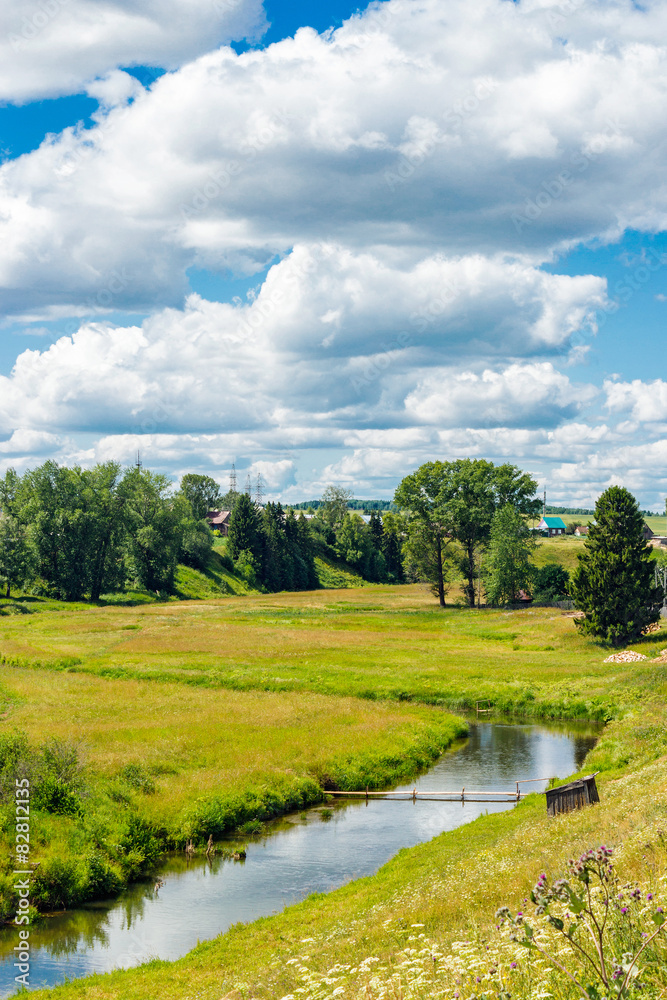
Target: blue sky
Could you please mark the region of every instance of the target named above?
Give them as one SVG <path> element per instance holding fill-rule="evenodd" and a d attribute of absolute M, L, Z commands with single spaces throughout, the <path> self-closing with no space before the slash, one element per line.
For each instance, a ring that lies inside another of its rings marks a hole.
<path fill-rule="evenodd" d="M 140 447 L 146 463 L 173 475 L 205 470 L 225 484 L 233 461 L 241 475 L 263 473 L 270 495 L 297 500 L 318 496 L 329 481 L 349 485 L 358 496 L 391 496 L 399 478 L 425 460 L 470 456 L 513 462 L 531 471 L 554 502 L 589 504 L 613 481 L 630 487 L 647 507 L 664 509 L 667 411 L 663 342 L 667 309 L 667 210 L 663 179 L 667 69 L 659 41 L 667 27 L 667 3 L 613 0 L 604 8 L 590 0 L 565 8 L 550 0 L 385 0 L 371 5 L 283 3 L 273 0 L 204 0 L 194 13 L 186 0 L 165 0 L 158 15 L 150 2 L 75 0 L 47 5 L 29 1 L 0 15 L 0 230 L 0 468 L 27 468 L 51 457 L 63 462 L 129 461 Z"/>

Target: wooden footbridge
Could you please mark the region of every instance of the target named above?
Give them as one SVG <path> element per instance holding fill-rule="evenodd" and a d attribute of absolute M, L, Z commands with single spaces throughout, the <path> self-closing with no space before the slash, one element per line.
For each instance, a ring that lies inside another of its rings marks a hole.
<path fill-rule="evenodd" d="M 419 792 L 416 787 L 411 790 L 389 791 L 369 791 L 368 787 L 362 791 L 333 791 L 325 790 L 325 795 L 364 798 L 367 803 L 371 799 L 390 799 L 394 801 L 431 801 L 472 802 L 518 802 L 526 793 L 521 790 L 521 785 L 533 782 L 547 782 L 549 778 L 521 779 L 515 782 L 516 790 L 498 791 L 471 790 L 464 787 L 459 790 L 451 791 L 439 791 L 427 789 Z"/>

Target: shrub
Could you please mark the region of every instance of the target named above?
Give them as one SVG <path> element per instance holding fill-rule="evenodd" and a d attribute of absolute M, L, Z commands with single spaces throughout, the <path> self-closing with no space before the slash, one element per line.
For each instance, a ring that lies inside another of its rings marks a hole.
<path fill-rule="evenodd" d="M 74 816 L 81 814 L 82 810 L 81 800 L 69 783 L 60 780 L 52 774 L 45 774 L 36 784 L 33 794 L 34 807 L 53 814 Z"/>
<path fill-rule="evenodd" d="M 238 575 L 246 582 L 248 586 L 254 589 L 258 588 L 258 562 L 250 550 L 242 550 L 234 563 L 234 567 Z"/>
<path fill-rule="evenodd" d="M 123 886 L 123 881 L 119 874 L 112 868 L 107 859 L 97 852 L 93 852 L 87 856 L 84 863 L 85 869 L 85 895 L 87 899 L 94 900 L 109 898 L 117 894 Z"/>
<path fill-rule="evenodd" d="M 156 788 L 155 783 L 149 773 L 140 764 L 128 764 L 122 770 L 120 774 L 122 781 L 131 787 L 146 794 L 151 794 L 155 792 Z"/>
<path fill-rule="evenodd" d="M 569 572 L 563 567 L 557 564 L 549 564 L 536 570 L 534 577 L 534 599 L 539 600 L 558 600 L 567 596 L 569 592 L 570 580 Z"/>
<path fill-rule="evenodd" d="M 54 910 L 72 906 L 81 901 L 83 897 L 81 872 L 77 861 L 55 857 L 47 860 L 37 869 L 32 879 L 31 900 L 43 910 Z"/>
<path fill-rule="evenodd" d="M 134 813 L 130 818 L 126 829 L 120 839 L 120 845 L 123 855 L 121 862 L 129 878 L 148 873 L 157 862 L 161 854 L 162 847 L 153 829 L 147 821 Z"/>
<path fill-rule="evenodd" d="M 40 750 L 40 754 L 42 769 L 60 781 L 76 787 L 79 782 L 83 765 L 80 759 L 80 753 L 79 746 L 73 742 L 54 737 L 44 742 Z"/>
<path fill-rule="evenodd" d="M 184 530 L 179 555 L 179 561 L 196 569 L 205 569 L 213 547 L 213 535 L 205 521 L 190 521 Z"/>

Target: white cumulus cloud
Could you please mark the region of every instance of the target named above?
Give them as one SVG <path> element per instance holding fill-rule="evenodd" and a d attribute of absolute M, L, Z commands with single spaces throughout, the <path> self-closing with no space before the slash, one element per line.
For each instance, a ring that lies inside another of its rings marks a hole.
<path fill-rule="evenodd" d="M 148 309 L 182 301 L 187 266 L 252 273 L 299 243 L 335 241 L 355 251 L 385 247 L 407 267 L 426 254 L 522 254 L 544 261 L 559 247 L 595 236 L 611 237 L 629 226 L 654 230 L 667 221 L 667 198 L 663 181 L 667 103 L 667 7 L 657 2 L 640 9 L 629 1 L 603 5 L 586 0 L 566 18 L 566 43 L 561 25 L 548 19 L 558 6 L 490 0 L 387 0 L 322 36 L 305 27 L 292 39 L 238 55 L 228 48 L 213 50 L 163 77 L 130 104 L 108 108 L 91 130 L 70 129 L 0 169 L 0 302 L 7 311 L 94 304 L 115 273 L 124 269 L 128 282 L 114 297 L 113 308 Z M 111 76 L 102 87 L 109 102 L 122 99 L 122 80 Z"/>
<path fill-rule="evenodd" d="M 261 0 L 10 0 L 0 6 L 0 101 L 21 103 L 80 92 L 89 81 L 121 66 L 144 65 L 173 69 L 218 45 L 237 39 L 259 37 L 266 25 Z"/>
<path fill-rule="evenodd" d="M 593 386 L 574 386 L 564 374 L 556 370 L 550 362 L 528 364 L 513 364 L 500 371 L 486 368 L 480 375 L 470 370 L 451 375 L 447 372 L 429 374 L 406 399 L 406 409 L 422 421 L 442 426 L 487 426 L 522 427 L 536 425 L 543 427 L 561 423 L 571 417 L 597 394 Z"/>

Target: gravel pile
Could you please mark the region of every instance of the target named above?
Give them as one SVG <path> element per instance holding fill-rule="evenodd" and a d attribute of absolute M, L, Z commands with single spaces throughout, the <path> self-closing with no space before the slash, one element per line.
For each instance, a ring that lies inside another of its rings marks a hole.
<path fill-rule="evenodd" d="M 646 655 L 633 651 L 625 651 L 613 654 L 604 660 L 605 663 L 624 663 L 638 661 L 647 659 Z"/>

